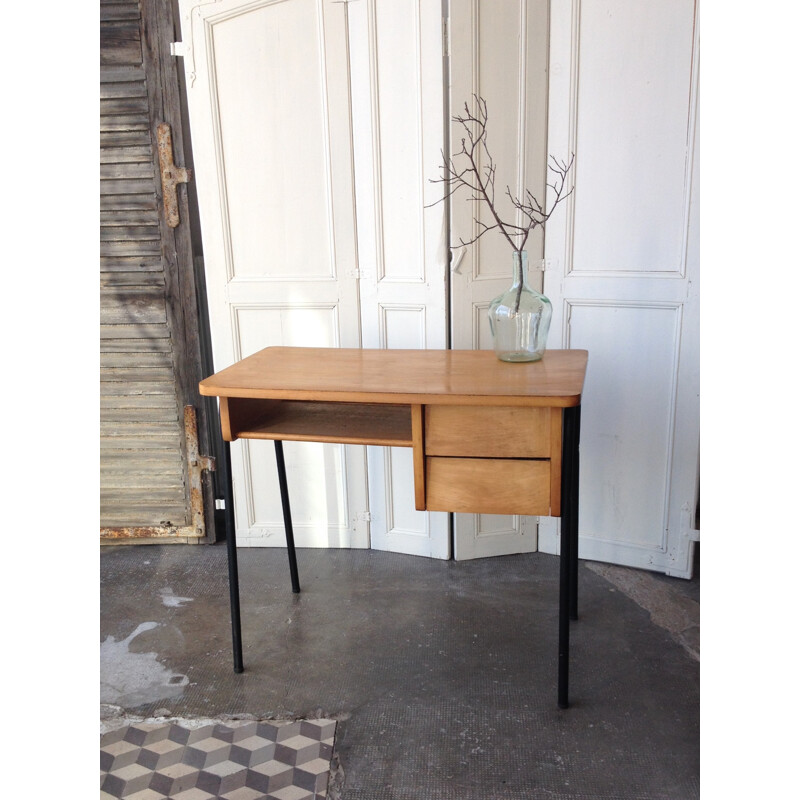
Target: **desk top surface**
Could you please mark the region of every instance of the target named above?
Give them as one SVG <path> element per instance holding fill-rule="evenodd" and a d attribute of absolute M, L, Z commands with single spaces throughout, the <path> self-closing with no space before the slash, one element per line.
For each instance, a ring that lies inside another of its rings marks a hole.
<path fill-rule="evenodd" d="M 496 405 L 500 402 L 512 405 L 532 405 L 566 407 L 580 404 L 588 354 L 587 350 L 547 350 L 539 362 L 511 363 L 499 361 L 493 351 L 445 350 L 400 350 L 268 347 L 207 378 L 200 383 L 200 393 L 207 396 L 356 402 Z"/>

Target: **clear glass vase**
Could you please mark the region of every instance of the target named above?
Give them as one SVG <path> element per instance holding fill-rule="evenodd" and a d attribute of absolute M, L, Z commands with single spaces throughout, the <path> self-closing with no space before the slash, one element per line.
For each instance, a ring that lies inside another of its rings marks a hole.
<path fill-rule="evenodd" d="M 543 357 L 552 314 L 552 306 L 548 298 L 528 286 L 528 264 L 526 251 L 519 252 L 515 251 L 513 255 L 513 283 L 509 289 L 491 302 L 488 311 L 490 326 L 494 342 L 495 353 L 500 360 L 512 362 L 526 362 L 539 360 Z"/>

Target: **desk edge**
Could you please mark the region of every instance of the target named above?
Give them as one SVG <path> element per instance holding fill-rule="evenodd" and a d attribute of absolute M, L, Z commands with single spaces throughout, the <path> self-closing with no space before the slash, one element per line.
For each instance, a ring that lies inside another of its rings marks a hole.
<path fill-rule="evenodd" d="M 198 385 L 201 396 L 232 398 L 287 400 L 350 403 L 376 403 L 422 405 L 471 405 L 504 406 L 572 407 L 580 405 L 582 393 L 561 395 L 454 395 L 399 393 L 331 392 L 311 390 L 246 389 L 227 387 L 208 387 L 202 382 Z"/>

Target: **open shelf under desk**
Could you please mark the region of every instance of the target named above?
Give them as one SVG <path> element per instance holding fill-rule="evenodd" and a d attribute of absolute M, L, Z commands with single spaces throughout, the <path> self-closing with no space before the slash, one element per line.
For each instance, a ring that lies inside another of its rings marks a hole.
<path fill-rule="evenodd" d="M 412 447 L 411 405 L 400 404 L 328 402 L 287 400 L 268 400 L 245 398 L 221 398 L 221 411 L 224 437 L 229 440 L 237 438 L 306 441 L 408 447 Z"/>

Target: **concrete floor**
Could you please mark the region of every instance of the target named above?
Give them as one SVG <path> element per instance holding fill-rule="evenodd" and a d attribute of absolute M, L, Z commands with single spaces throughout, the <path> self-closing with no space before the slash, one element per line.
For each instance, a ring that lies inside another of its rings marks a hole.
<path fill-rule="evenodd" d="M 570 710 L 560 711 L 556 705 L 558 558 L 541 553 L 457 563 L 372 551 L 298 550 L 302 594 L 291 594 L 285 550 L 244 548 L 239 551 L 245 672 L 237 676 L 232 670 L 225 547 L 219 546 L 103 547 L 101 560 L 101 731 L 133 719 L 285 719 L 330 717 L 338 720 L 330 800 L 540 800 L 692 800 L 699 797 L 699 577 L 687 582 L 636 570 L 580 562 L 580 619 L 572 625 Z"/>

